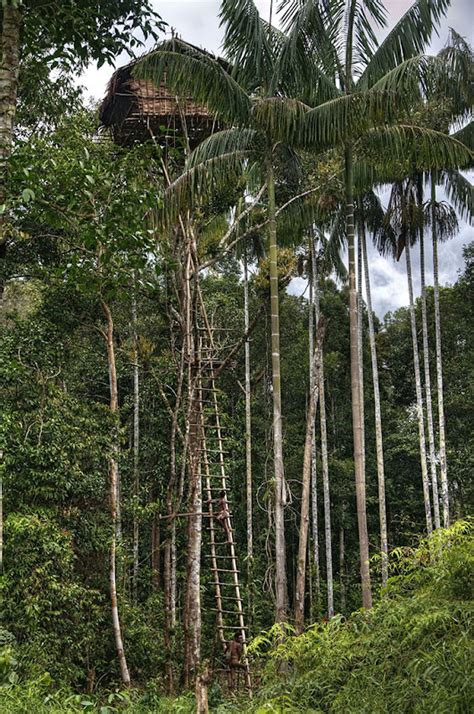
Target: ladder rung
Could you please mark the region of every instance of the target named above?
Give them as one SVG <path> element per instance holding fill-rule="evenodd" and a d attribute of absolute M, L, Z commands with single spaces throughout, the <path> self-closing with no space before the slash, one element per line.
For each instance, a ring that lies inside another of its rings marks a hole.
<path fill-rule="evenodd" d="M 244 615 L 246 614 L 242 611 L 227 610 L 215 608 L 209 608 L 207 609 L 213 612 L 219 612 L 224 614 L 228 614 L 240 616 L 240 615 Z"/>
<path fill-rule="evenodd" d="M 242 598 L 239 598 L 235 596 L 231 596 L 221 595 L 221 599 L 224 600 L 230 600 L 235 601 L 242 602 Z"/>
<path fill-rule="evenodd" d="M 217 555 L 205 554 L 204 558 L 205 557 L 207 558 L 226 559 L 234 557 L 231 555 Z"/>
<path fill-rule="evenodd" d="M 240 571 L 239 570 L 231 569 L 213 568 L 209 569 L 214 572 L 219 572 L 236 573 L 240 573 Z M 235 582 L 233 585 L 235 586 Z"/>
<path fill-rule="evenodd" d="M 245 632 L 248 629 L 244 626 L 238 626 L 226 625 L 228 626 L 220 625 L 216 625 L 216 628 L 222 630 L 240 630 Z"/>
<path fill-rule="evenodd" d="M 196 449 L 196 451 L 212 453 L 222 453 L 228 454 L 231 452 L 227 450 L 215 449 L 210 449 L 206 447 L 204 448 Z"/>

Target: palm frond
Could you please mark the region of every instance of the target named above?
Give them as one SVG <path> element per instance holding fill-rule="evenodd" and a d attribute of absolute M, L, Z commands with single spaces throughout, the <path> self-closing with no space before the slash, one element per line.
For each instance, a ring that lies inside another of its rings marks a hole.
<path fill-rule="evenodd" d="M 162 219 L 165 225 L 175 224 L 179 215 L 185 210 L 210 201 L 215 192 L 226 187 L 231 187 L 236 185 L 241 181 L 245 171 L 252 157 L 250 151 L 241 150 L 239 151 L 233 150 L 229 152 L 217 154 L 189 168 L 171 184 L 165 193 L 162 215 Z"/>
<path fill-rule="evenodd" d="M 401 124 L 394 126 L 377 127 L 368 131 L 360 142 L 359 149 L 372 156 L 380 162 L 380 157 L 387 156 L 392 161 L 398 160 L 409 164 L 411 168 L 419 171 L 437 169 L 454 169 L 469 166 L 472 161 L 472 152 L 459 141 L 441 132 L 413 125 Z"/>
<path fill-rule="evenodd" d="M 185 96 L 191 94 L 194 101 L 202 104 L 229 124 L 244 124 L 248 122 L 252 102 L 247 94 L 214 57 L 180 40 L 174 38 L 166 42 L 137 62 L 132 71 L 134 76 L 151 81 L 158 86 L 164 82 L 172 91 Z"/>
<path fill-rule="evenodd" d="M 224 27 L 224 40 L 223 45 L 227 56 L 234 65 L 234 75 L 240 84 L 248 88 L 265 86 L 269 88 L 274 72 L 275 48 L 272 44 L 272 34 L 269 30 L 268 24 L 263 22 L 259 12 L 253 0 L 222 0 L 221 5 L 220 17 L 221 23 Z"/>
<path fill-rule="evenodd" d="M 372 91 L 342 95 L 307 112 L 305 119 L 303 139 L 305 146 L 322 146 L 338 144 L 349 138 L 353 138 L 368 130 L 372 126 L 376 126 L 395 119 L 401 98 L 395 94 L 387 91 L 377 91 Z"/>
<path fill-rule="evenodd" d="M 413 4 L 389 33 L 374 53 L 358 81 L 358 87 L 368 89 L 388 72 L 406 60 L 424 52 L 441 19 L 449 8 L 450 0 L 417 0 Z"/>
<path fill-rule="evenodd" d="M 279 141 L 291 144 L 300 140 L 304 129 L 304 120 L 305 116 L 309 110 L 309 107 L 295 99 L 283 97 L 271 97 L 254 102 L 253 110 L 253 117 L 255 126 L 267 136 L 272 143 Z"/>
<path fill-rule="evenodd" d="M 474 151 L 474 121 L 470 121 L 466 126 L 451 135 L 455 139 L 462 143 L 472 151 Z"/>
<path fill-rule="evenodd" d="M 337 38 L 337 28 L 335 24 L 329 25 L 324 21 L 323 7 L 312 0 L 293 0 L 293 2 L 282 2 L 280 7 L 283 11 L 283 23 L 287 33 L 285 42 L 281 48 L 275 70 L 280 83 L 287 88 L 292 88 L 293 96 L 303 97 L 306 102 L 315 105 L 333 98 L 339 94 L 335 79 L 338 63 L 336 46 Z"/>
<path fill-rule="evenodd" d="M 424 223 L 428 228 L 432 228 L 433 218 L 436 226 L 436 233 L 438 240 L 445 241 L 454 237 L 459 231 L 459 222 L 455 210 L 448 203 L 443 201 L 435 203 L 433 213 L 433 206 L 430 200 L 425 204 L 424 211 Z"/>
<path fill-rule="evenodd" d="M 449 199 L 455 209 L 462 219 L 472 223 L 474 220 L 474 187 L 467 178 L 457 171 L 442 171 L 438 178 L 439 182 L 443 185 Z"/>

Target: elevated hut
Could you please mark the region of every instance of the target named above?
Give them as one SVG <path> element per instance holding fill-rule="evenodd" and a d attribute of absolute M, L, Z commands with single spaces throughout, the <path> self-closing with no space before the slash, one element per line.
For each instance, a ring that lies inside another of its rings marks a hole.
<path fill-rule="evenodd" d="M 183 120 L 185 120 L 190 146 L 194 147 L 215 130 L 217 126 L 216 118 L 207 108 L 195 102 L 192 97 L 177 97 L 166 85 L 166 81 L 157 86 L 152 81 L 136 78 L 131 75 L 136 61 L 120 68 L 113 74 L 109 83 L 107 93 L 100 108 L 100 120 L 103 125 L 110 128 L 115 142 L 126 147 L 138 142 L 145 142 L 153 139 L 161 144 L 174 144 L 183 134 Z"/>

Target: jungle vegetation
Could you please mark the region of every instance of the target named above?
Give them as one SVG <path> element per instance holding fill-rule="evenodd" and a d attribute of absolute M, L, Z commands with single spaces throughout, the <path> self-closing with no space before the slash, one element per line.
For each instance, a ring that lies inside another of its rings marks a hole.
<path fill-rule="evenodd" d="M 8 0 L 1 5 L 2 63 L 0 74 L 0 371 L 2 388 L 0 466 L 0 710 L 7 712 L 144 711 L 467 712 L 473 705 L 472 646 L 473 358 L 474 242 L 467 242 L 456 282 L 440 285 L 439 245 L 471 226 L 473 214 L 472 48 L 444 22 L 449 0 L 416 0 L 393 28 L 381 0 L 281 0 L 264 19 L 253 0 L 221 0 L 223 51 L 219 58 L 167 32 L 158 1 L 50 2 Z M 118 80 L 166 90 L 178 107 L 168 125 L 152 125 L 141 117 L 126 142 L 104 120 L 104 108 L 89 105 L 73 81 L 90 62 L 113 62 L 125 48 L 134 59 L 110 84 L 105 102 L 120 101 Z M 374 313 L 374 263 L 379 253 L 405 266 L 409 304 L 383 316 Z M 238 630 L 247 640 L 236 687 L 229 678 L 225 646 Z M 446 45 L 436 57 L 426 54 L 434 32 L 446 35 Z"/>

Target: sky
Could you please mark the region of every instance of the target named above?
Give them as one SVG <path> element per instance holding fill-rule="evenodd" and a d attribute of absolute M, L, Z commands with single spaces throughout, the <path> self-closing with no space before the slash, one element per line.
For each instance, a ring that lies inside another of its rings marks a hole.
<path fill-rule="evenodd" d="M 163 19 L 186 41 L 218 54 L 222 41 L 222 32 L 218 19 L 220 0 L 153 0 L 154 7 Z M 408 291 L 403 257 L 398 264 L 379 255 L 371 248 L 369 255 L 373 308 L 381 319 L 387 312 L 408 304 Z M 433 37 L 429 51 L 436 54 L 446 42 L 449 27 L 453 28 L 474 45 L 474 0 L 452 0 L 450 9 L 440 28 L 439 35 Z M 463 246 L 474 239 L 474 228 L 462 222 L 459 235 L 447 243 L 440 245 L 439 253 L 440 263 L 440 283 L 452 285 L 463 265 Z M 125 54 L 118 57 L 114 68 L 108 65 L 98 68 L 92 64 L 78 80 L 85 88 L 87 95 L 97 99 L 104 95 L 107 82 L 115 68 L 127 63 L 129 57 Z M 389 28 L 396 23 L 411 4 L 412 0 L 385 0 L 389 16 Z M 412 253 L 415 296 L 420 294 L 419 260 L 416 248 Z M 430 241 L 426 239 L 426 284 L 432 284 L 432 257 Z M 270 0 L 254 0 L 263 18 L 269 19 Z M 290 292 L 298 294 L 304 291 L 306 284 L 302 279 L 295 279 L 290 286 Z M 445 198 L 440 190 L 438 200 Z M 381 198 L 386 203 L 387 195 Z M 279 3 L 275 0 L 274 7 Z"/>

